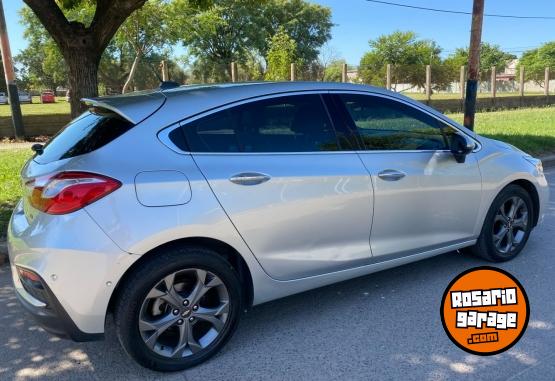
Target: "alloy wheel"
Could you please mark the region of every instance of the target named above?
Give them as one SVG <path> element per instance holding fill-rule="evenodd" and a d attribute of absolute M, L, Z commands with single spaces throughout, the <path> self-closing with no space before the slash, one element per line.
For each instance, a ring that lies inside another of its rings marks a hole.
<path fill-rule="evenodd" d="M 493 226 L 493 242 L 497 250 L 503 254 L 509 254 L 517 248 L 523 241 L 529 228 L 529 211 L 527 205 L 523 199 L 517 196 L 512 196 L 502 203 L 495 216 Z"/>
<path fill-rule="evenodd" d="M 188 268 L 169 274 L 156 284 L 147 294 L 140 309 L 138 327 L 142 338 L 147 347 L 158 355 L 170 358 L 181 358 L 193 355 L 208 347 L 222 332 L 228 319 L 230 307 L 229 293 L 225 285 L 219 277 L 208 271 L 196 268 Z"/>

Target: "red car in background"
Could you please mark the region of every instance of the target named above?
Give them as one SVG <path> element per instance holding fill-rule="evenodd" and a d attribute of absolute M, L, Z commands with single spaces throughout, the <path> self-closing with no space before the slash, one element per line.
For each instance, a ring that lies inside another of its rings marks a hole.
<path fill-rule="evenodd" d="M 55 103 L 55 95 L 53 91 L 49 90 L 45 90 L 41 92 L 40 99 L 41 103 Z"/>

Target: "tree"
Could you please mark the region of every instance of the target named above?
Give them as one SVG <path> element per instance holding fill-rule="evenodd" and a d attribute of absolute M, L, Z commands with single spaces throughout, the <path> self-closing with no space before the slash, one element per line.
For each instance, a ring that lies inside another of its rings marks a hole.
<path fill-rule="evenodd" d="M 524 52 L 517 66 L 517 69 L 524 65 L 526 79 L 533 81 L 540 86 L 544 86 L 545 72 L 545 67 L 555 68 L 555 41 L 549 42 L 536 49 L 530 50 Z"/>
<path fill-rule="evenodd" d="M 419 40 L 414 32 L 410 31 L 405 32 L 401 31 L 396 31 L 389 35 L 383 35 L 374 40 L 370 40 L 369 43 L 371 50 L 363 55 L 360 63 L 359 76 L 364 83 L 369 83 L 381 86 L 385 86 L 386 70 L 387 63 L 392 67 L 391 73 L 392 83 L 395 90 L 396 84 L 405 83 L 421 87 L 425 86 L 425 66 L 429 64 L 436 68 L 441 67 L 441 59 L 440 57 L 441 49 L 433 40 Z M 442 82 L 443 78 L 438 76 L 438 81 L 434 81 L 434 83 Z"/>
<path fill-rule="evenodd" d="M 58 86 L 63 86 L 67 85 L 67 68 L 56 44 L 48 34 L 40 22 L 29 8 L 24 7 L 20 12 L 21 20 L 21 24 L 25 26 L 23 36 L 28 42 L 28 46 L 18 54 L 15 58 L 22 70 L 20 75 L 27 80 L 29 85 L 36 89 L 54 89 Z"/>
<path fill-rule="evenodd" d="M 494 45 L 487 43 L 482 43 L 480 51 L 480 81 L 488 81 L 491 77 L 491 69 L 494 65 L 498 73 L 504 70 L 511 60 L 516 59 L 516 56 L 503 51 L 498 45 Z M 458 78 L 458 68 L 463 65 L 468 65 L 468 48 L 458 48 L 454 53 L 449 56 L 446 60 L 452 68 L 453 70 L 457 70 L 456 72 L 452 73 L 453 79 Z"/>
<path fill-rule="evenodd" d="M 340 82 L 342 79 L 342 75 L 343 65 L 347 62 L 343 59 L 337 59 L 328 64 L 328 65 L 324 70 L 323 81 L 336 82 Z"/>
<path fill-rule="evenodd" d="M 23 0 L 30 7 L 57 45 L 67 65 L 68 71 L 69 87 L 71 91 L 71 116 L 76 116 L 84 109 L 79 100 L 84 97 L 93 97 L 98 95 L 98 69 L 102 55 L 114 35 L 123 22 L 136 10 L 143 6 L 146 0 L 61 0 L 57 3 L 53 0 Z M 95 7 L 93 18 L 88 24 L 81 21 L 69 20 L 65 11 L 75 9 L 82 6 L 88 6 L 92 3 Z"/>
<path fill-rule="evenodd" d="M 121 45 L 127 45 L 134 53 L 134 59 L 132 64 L 126 81 L 121 92 L 125 93 L 131 83 L 139 65 L 139 61 L 152 53 L 158 53 L 165 47 L 172 43 L 174 39 L 173 34 L 169 32 L 168 18 L 171 17 L 167 1 L 162 0 L 151 0 L 143 6 L 143 7 L 132 14 L 122 25 L 115 36 L 115 43 Z"/>
<path fill-rule="evenodd" d="M 269 41 L 281 28 L 296 41 L 298 58 L 306 63 L 316 60 L 319 48 L 330 38 L 331 22 L 331 11 L 327 8 L 301 0 L 210 0 L 206 8 L 200 10 L 185 0 L 175 0 L 173 6 L 174 26 L 189 54 L 195 76 L 207 80 L 221 81 L 230 79 L 230 62 L 237 62 L 242 72 L 251 73 L 247 67 L 255 68 L 255 78 L 258 66 L 266 66 L 264 60 L 269 50 Z"/>
<path fill-rule="evenodd" d="M 265 77 L 267 80 L 278 81 L 284 81 L 290 79 L 290 67 L 291 63 L 299 63 L 297 55 L 297 44 L 283 29 L 279 29 L 277 33 L 270 39 L 267 58 L 268 68 Z"/>

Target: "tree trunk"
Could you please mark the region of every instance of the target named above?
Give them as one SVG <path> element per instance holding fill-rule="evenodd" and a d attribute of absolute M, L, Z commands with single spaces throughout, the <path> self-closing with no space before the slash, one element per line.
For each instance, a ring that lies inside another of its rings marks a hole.
<path fill-rule="evenodd" d="M 69 71 L 69 83 L 70 97 L 71 115 L 73 119 L 86 110 L 86 106 L 80 102 L 82 98 L 98 97 L 98 71 L 99 57 L 97 57 L 89 51 L 72 49 L 65 54 L 65 60 L 68 65 Z"/>
<path fill-rule="evenodd" d="M 140 57 L 140 53 L 137 53 L 134 60 L 128 77 L 124 85 L 122 90 L 122 94 L 126 93 L 127 89 L 132 81 L 136 71 Z"/>

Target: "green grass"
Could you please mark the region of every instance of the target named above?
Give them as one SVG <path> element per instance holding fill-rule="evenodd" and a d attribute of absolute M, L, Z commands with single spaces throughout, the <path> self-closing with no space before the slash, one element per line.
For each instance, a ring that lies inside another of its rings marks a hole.
<path fill-rule="evenodd" d="M 44 104 L 40 103 L 39 97 L 33 97 L 33 104 L 21 104 L 22 114 L 25 115 L 33 115 L 56 114 L 70 114 L 70 106 L 64 97 L 56 97 L 56 103 Z M 10 105 L 0 105 L 0 117 L 7 116 L 11 116 L 11 112 Z"/>
<path fill-rule="evenodd" d="M 504 141 L 513 145 L 532 155 L 552 154 L 555 153 L 555 107 L 548 107 L 544 108 L 532 108 L 490 112 L 477 113 L 475 121 L 475 129 L 478 134 L 495 139 Z M 447 115 L 461 124 L 463 120 L 463 114 L 450 114 L 451 115 Z"/>
<path fill-rule="evenodd" d="M 476 131 L 481 135 L 508 142 L 531 154 L 536 155 L 555 153 L 555 107 L 547 108 L 521 109 L 506 111 L 501 111 L 486 113 L 477 113 L 476 118 Z M 0 239 L 4 238 L 8 221 L 14 206 L 21 193 L 19 178 L 20 169 L 32 153 L 30 149 L 1 149 L 0 154 Z M 447 115 L 458 122 L 462 122 L 463 114 L 451 114 Z"/>
<path fill-rule="evenodd" d="M 31 149 L 16 149 L 12 150 L 0 150 L 0 240 L 5 238 L 7 225 L 16 201 L 21 197 L 20 171 L 25 162 L 32 154 Z"/>
<path fill-rule="evenodd" d="M 455 99 L 460 99 L 460 93 L 434 93 L 430 96 L 432 100 Z M 418 100 L 426 100 L 426 94 L 422 93 L 417 93 L 403 92 L 402 94 L 411 98 Z M 519 96 L 519 92 L 497 92 L 495 97 L 504 97 Z M 491 92 L 480 92 L 477 94 L 478 98 L 491 98 Z M 526 92 L 524 96 L 533 96 L 544 95 L 542 92 Z"/>

